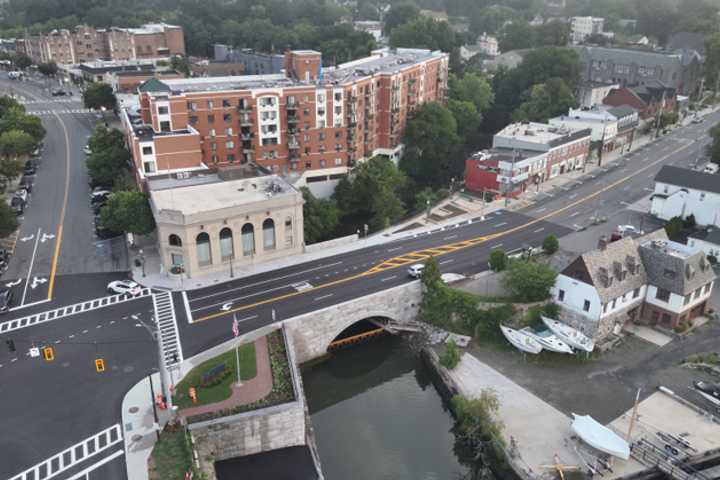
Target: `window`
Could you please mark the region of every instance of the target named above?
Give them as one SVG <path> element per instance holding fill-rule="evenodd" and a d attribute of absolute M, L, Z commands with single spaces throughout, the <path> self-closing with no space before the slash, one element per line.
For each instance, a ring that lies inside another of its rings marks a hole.
<path fill-rule="evenodd" d="M 213 124 L 215 120 L 215 118 L 214 114 L 210 114 L 207 116 L 207 120 L 209 124 Z"/>
<path fill-rule="evenodd" d="M 199 266 L 206 266 L 212 264 L 211 251 L 210 240 L 209 236 L 206 232 L 202 232 L 196 236 L 196 246 L 198 262 Z"/>
<path fill-rule="evenodd" d="M 224 143 L 226 144 L 225 145 L 226 149 L 233 149 L 234 147 L 234 142 L 232 141 L 228 141 Z"/>
<path fill-rule="evenodd" d="M 319 139 L 320 141 L 324 141 L 326 137 L 326 136 L 324 132 L 320 132 L 322 133 L 319 133 Z"/>
<path fill-rule="evenodd" d="M 161 115 L 165 115 L 169 113 L 168 111 L 168 107 L 166 106 L 158 106 L 158 114 Z"/>
<path fill-rule="evenodd" d="M 264 250 L 271 250 L 275 249 L 276 244 L 275 237 L 275 232 L 274 221 L 268 217 L 263 223 L 263 244 Z"/>
<path fill-rule="evenodd" d="M 231 107 L 231 101 L 227 99 L 223 99 L 222 102 L 222 106 L 226 108 L 229 107 Z"/>
<path fill-rule="evenodd" d="M 310 162 L 305 162 L 305 168 L 307 169 L 311 169 L 312 167 L 312 163 Z"/>
<path fill-rule="evenodd" d="M 228 154 L 226 158 L 227 162 L 232 163 L 236 162 L 235 161 L 235 155 L 233 154 Z"/>
<path fill-rule="evenodd" d="M 246 223 L 242 228 L 241 233 L 243 251 L 243 255 L 245 256 L 254 255 L 255 251 L 254 226 L 250 223 Z"/>
<path fill-rule="evenodd" d="M 189 117 L 189 123 L 192 125 L 196 125 L 198 122 L 198 117 L 195 115 L 193 115 Z"/>
<path fill-rule="evenodd" d="M 232 121 L 232 115 L 227 113 L 223 115 L 223 119 L 225 123 L 231 123 Z"/>
<path fill-rule="evenodd" d="M 692 295 L 693 294 L 688 294 L 684 296 L 683 306 L 684 305 L 688 305 L 691 299 Z"/>
<path fill-rule="evenodd" d="M 144 146 L 142 151 L 143 155 L 152 155 L 153 151 L 151 146 Z"/>
<path fill-rule="evenodd" d="M 197 103 L 195 102 L 188 102 L 188 109 L 193 112 L 197 111 Z"/>
<path fill-rule="evenodd" d="M 340 92 L 334 94 L 334 99 L 336 102 L 340 102 L 342 99 L 342 93 Z"/>
<path fill-rule="evenodd" d="M 293 241 L 293 237 L 292 220 L 291 218 L 287 218 L 285 222 L 285 247 L 287 248 L 292 247 Z"/>
<path fill-rule="evenodd" d="M 306 131 L 310 129 L 310 124 L 309 122 L 305 122 L 304 125 L 304 130 Z"/>
<path fill-rule="evenodd" d="M 712 284 L 712 282 L 707 284 L 706 284 L 704 288 L 704 293 L 706 294 L 710 292 Z"/>
<path fill-rule="evenodd" d="M 210 100 L 208 100 L 207 103 L 207 108 L 209 109 L 213 109 L 214 107 L 214 101 Z"/>
<path fill-rule="evenodd" d="M 208 135 L 211 137 L 215 137 L 216 135 L 216 130 L 214 128 L 210 128 L 208 131 Z"/>
<path fill-rule="evenodd" d="M 144 172 L 147 173 L 155 173 L 156 169 L 155 164 L 156 163 L 151 161 L 147 161 L 143 163 Z"/>
<path fill-rule="evenodd" d="M 323 168 L 326 166 L 326 163 L 324 159 L 321 159 L 320 162 L 320 167 Z"/>
<path fill-rule="evenodd" d="M 633 292 L 633 299 L 638 298 L 638 297 L 640 293 L 640 288 L 636 288 Z"/>
<path fill-rule="evenodd" d="M 227 136 L 232 136 L 233 134 L 233 129 L 230 127 L 229 127 L 225 129 L 225 132 Z"/>
<path fill-rule="evenodd" d="M 565 295 L 565 291 L 561 289 L 560 289 L 558 293 L 558 300 L 562 302 L 564 301 Z"/>
<path fill-rule="evenodd" d="M 656 295 L 656 299 L 657 299 L 664 302 L 668 302 L 670 297 L 670 292 L 667 290 L 661 288 L 657 288 Z"/>
<path fill-rule="evenodd" d="M 702 293 L 702 287 L 700 287 L 696 289 L 694 293 L 694 296 L 696 299 L 700 297 Z"/>
<path fill-rule="evenodd" d="M 304 109 L 303 114 L 306 117 L 310 115 L 310 113 L 309 109 Z"/>
<path fill-rule="evenodd" d="M 675 278 L 676 274 L 677 273 L 673 270 L 668 269 L 664 269 L 663 276 L 670 279 Z"/>
<path fill-rule="evenodd" d="M 171 253 L 171 261 L 173 266 L 181 267 L 184 266 L 183 256 L 184 255 L 175 253 Z"/>
<path fill-rule="evenodd" d="M 170 132 L 171 130 L 169 121 L 163 121 L 161 122 L 160 123 L 160 128 L 162 132 Z"/>
<path fill-rule="evenodd" d="M 603 310 L 602 308 L 603 313 L 606 313 L 607 312 L 608 304 L 606 303 L 604 304 L 603 305 Z"/>
<path fill-rule="evenodd" d="M 307 95 L 306 95 L 302 98 L 304 98 L 304 102 L 308 102 L 310 101 L 310 97 Z"/>
<path fill-rule="evenodd" d="M 584 311 L 588 312 L 590 310 L 591 302 L 588 300 L 584 300 L 583 308 L 583 312 Z"/>
<path fill-rule="evenodd" d="M 214 142 L 212 142 L 211 145 L 211 149 L 212 151 L 216 151 L 217 149 L 217 144 Z"/>
<path fill-rule="evenodd" d="M 335 138 L 338 139 L 342 138 L 342 132 L 340 131 L 336 131 L 335 134 Z"/>
<path fill-rule="evenodd" d="M 168 244 L 171 246 L 177 247 L 181 247 L 182 245 L 182 241 L 178 235 L 174 234 L 170 234 L 168 238 Z"/>
<path fill-rule="evenodd" d="M 341 166 L 342 164 L 342 159 L 340 158 L 335 158 L 335 166 Z"/>
<path fill-rule="evenodd" d="M 232 230 L 229 228 L 223 228 L 220 232 L 219 236 L 220 240 L 220 245 L 221 257 L 223 261 L 228 260 L 232 260 L 234 257 L 233 239 Z"/>
<path fill-rule="evenodd" d="M 613 299 L 612 303 L 610 308 L 613 309 L 615 309 L 616 305 L 617 299 Z"/>

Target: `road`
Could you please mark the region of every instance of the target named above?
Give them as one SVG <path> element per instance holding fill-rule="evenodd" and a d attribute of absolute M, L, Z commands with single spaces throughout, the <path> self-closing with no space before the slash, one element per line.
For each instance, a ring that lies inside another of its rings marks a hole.
<path fill-rule="evenodd" d="M 571 189 L 540 194 L 536 203 L 520 212 L 501 211 L 481 220 L 409 239 L 358 250 L 193 291 L 173 296 L 183 352 L 186 358 L 230 338 L 230 315 L 237 314 L 242 332 L 250 331 L 273 321 L 285 319 L 407 282 L 406 267 L 430 253 L 437 256 L 442 272 L 470 274 L 486 269 L 489 252 L 496 247 L 509 251 L 529 245 L 538 245 L 550 232 L 565 237 L 575 224 L 584 225 L 592 215 L 609 217 L 609 224 L 626 218 L 626 206 L 647 195 L 655 172 L 664 164 L 686 165 L 698 155 L 705 140 L 703 132 L 720 117 L 713 113 L 712 120 L 670 133 L 661 141 L 639 151 L 620 166 L 589 176 Z M 14 339 L 17 349 L 16 353 L 0 347 L 0 392 L 9 415 L 0 416 L 0 428 L 13 434 L 0 439 L 0 480 L 42 462 L 55 454 L 120 423 L 121 399 L 129 387 L 156 368 L 156 349 L 148 331 L 152 306 L 148 297 L 110 307 L 100 308 L 0 334 L 0 340 Z M 85 221 L 88 189 L 84 177 L 69 190 L 66 224 L 77 214 L 79 224 L 66 230 L 61 249 L 55 297 L 50 302 L 9 313 L 4 322 L 32 313 L 103 295 L 103 288 L 113 274 L 85 274 L 90 268 L 73 265 L 89 254 L 95 248 L 91 235 L 77 234 L 78 246 L 67 240 Z M 74 472 L 97 466 L 89 475 L 94 478 L 125 479 L 123 456 L 114 457 L 114 444 L 95 455 L 82 457 L 77 463 L 53 478 L 69 480 Z M 80 152 L 87 138 L 78 120 L 68 136 L 72 156 L 71 167 L 83 172 Z M 62 144 L 60 124 L 47 123 L 46 157 L 37 176 L 41 182 L 52 151 Z M 42 244 L 27 240 L 24 251 L 32 244 L 38 266 L 28 275 L 17 269 L 16 278 L 27 278 L 47 271 L 50 264 Z M 47 190 L 39 188 L 22 228 L 26 237 L 32 228 L 56 228 L 49 214 L 47 227 L 30 219 L 30 214 Z M 54 345 L 57 351 L 53 363 L 26 355 L 32 346 Z M 101 374 L 94 372 L 94 358 L 105 358 L 109 369 Z M 57 194 L 47 208 L 57 214 Z M 588 239 L 598 230 L 587 230 Z M 75 118 L 74 113 L 61 118 Z"/>

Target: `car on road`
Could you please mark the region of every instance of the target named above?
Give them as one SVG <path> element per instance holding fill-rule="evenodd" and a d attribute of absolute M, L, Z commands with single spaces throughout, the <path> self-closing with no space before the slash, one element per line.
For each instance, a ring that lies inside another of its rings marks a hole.
<path fill-rule="evenodd" d="M 33 189 L 33 185 L 34 183 L 32 177 L 33 176 L 27 176 L 23 175 L 21 179 L 19 184 L 21 188 L 25 189 L 28 193 L 31 193 Z"/>
<path fill-rule="evenodd" d="M 33 175 L 35 174 L 37 169 L 35 163 L 30 160 L 28 160 L 25 165 L 23 171 L 24 175 Z"/>
<path fill-rule="evenodd" d="M 6 288 L 2 288 L 4 289 L 0 289 L 0 313 L 4 313 L 8 311 L 11 305 L 13 299 L 13 295 L 12 290 Z"/>
<path fill-rule="evenodd" d="M 51 93 L 52 96 L 64 96 L 68 94 L 63 90 L 61 89 L 56 89 L 58 90 L 53 90 Z"/>
<path fill-rule="evenodd" d="M 27 201 L 28 196 L 28 192 L 25 188 L 20 188 L 14 192 L 13 195 L 14 198 L 18 198 L 22 200 L 25 204 Z"/>
<path fill-rule="evenodd" d="M 702 123 L 703 121 L 704 120 L 700 117 L 696 115 L 692 118 L 691 123 L 696 124 Z"/>
<path fill-rule="evenodd" d="M 628 225 L 618 225 L 617 230 L 620 233 L 624 235 L 630 234 L 639 235 L 640 233 L 639 229 L 632 225 L 626 224 Z"/>
<path fill-rule="evenodd" d="M 108 284 L 107 287 L 108 292 L 114 294 L 129 294 L 133 296 L 139 295 L 141 293 L 142 287 L 134 281 L 128 280 L 116 280 L 118 281 L 113 281 Z"/>
<path fill-rule="evenodd" d="M 12 211 L 16 213 L 16 215 L 20 215 L 24 213 L 24 210 L 26 202 L 21 198 L 17 197 L 13 197 L 10 202 L 10 206 Z"/>
<path fill-rule="evenodd" d="M 410 277 L 415 278 L 419 278 L 421 274 L 425 267 L 425 265 L 423 264 L 414 264 L 409 267 L 407 272 Z"/>
<path fill-rule="evenodd" d="M 717 173 L 720 168 L 717 163 L 709 163 L 704 167 L 703 172 L 706 173 L 713 174 Z"/>

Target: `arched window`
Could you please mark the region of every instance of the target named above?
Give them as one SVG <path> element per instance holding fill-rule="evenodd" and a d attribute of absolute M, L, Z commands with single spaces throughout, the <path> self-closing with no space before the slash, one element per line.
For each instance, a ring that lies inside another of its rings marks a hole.
<path fill-rule="evenodd" d="M 178 235 L 174 234 L 170 234 L 168 238 L 168 242 L 170 246 L 179 247 L 183 246 L 182 245 L 182 241 L 181 239 Z"/>
<path fill-rule="evenodd" d="M 209 235 L 205 232 L 202 232 L 196 236 L 196 244 L 198 263 L 201 266 L 211 265 L 212 261 L 210 239 Z"/>
<path fill-rule="evenodd" d="M 234 257 L 233 236 L 231 228 L 223 228 L 220 232 L 219 236 L 220 240 L 220 246 L 221 256 L 222 260 L 226 260 L 233 259 Z"/>
<path fill-rule="evenodd" d="M 255 250 L 254 226 L 250 223 L 246 223 L 242 228 L 241 233 L 243 253 L 244 256 L 254 255 Z"/>
<path fill-rule="evenodd" d="M 264 250 L 270 250 L 275 249 L 276 244 L 275 237 L 275 230 L 274 221 L 268 217 L 263 223 L 263 242 Z"/>

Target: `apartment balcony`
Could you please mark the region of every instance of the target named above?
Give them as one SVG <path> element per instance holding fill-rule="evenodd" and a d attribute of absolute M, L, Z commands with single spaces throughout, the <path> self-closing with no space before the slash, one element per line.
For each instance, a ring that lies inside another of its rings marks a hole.
<path fill-rule="evenodd" d="M 240 112 L 244 112 L 246 113 L 252 111 L 252 106 L 249 104 L 244 104 L 242 103 L 238 105 L 237 110 Z"/>
<path fill-rule="evenodd" d="M 288 148 L 292 150 L 296 150 L 300 148 L 300 145 L 296 138 L 290 138 L 288 142 Z"/>
<path fill-rule="evenodd" d="M 250 141 L 243 141 L 242 143 L 242 147 L 243 151 L 252 151 L 253 149 L 252 142 Z"/>
<path fill-rule="evenodd" d="M 289 126 L 287 130 L 289 134 L 295 134 L 299 133 L 299 129 L 298 128 L 293 126 Z"/>
<path fill-rule="evenodd" d="M 240 136 L 241 139 L 245 141 L 249 141 L 253 139 L 254 138 L 254 134 L 250 133 L 241 133 Z"/>
<path fill-rule="evenodd" d="M 289 115 L 288 114 L 287 119 L 288 124 L 297 124 L 300 120 L 297 116 L 293 115 Z"/>
<path fill-rule="evenodd" d="M 353 127 L 357 126 L 357 118 L 354 116 L 349 116 L 347 120 L 348 120 L 348 125 L 349 127 Z"/>
<path fill-rule="evenodd" d="M 298 107 L 297 104 L 297 102 L 288 102 L 286 105 L 287 112 L 288 111 L 296 111 Z"/>
<path fill-rule="evenodd" d="M 299 162 L 300 160 L 300 155 L 296 152 L 292 151 L 294 152 L 290 152 L 288 158 L 290 162 L 295 163 Z"/>
<path fill-rule="evenodd" d="M 253 122 L 252 123 L 252 118 L 249 116 L 241 116 L 239 120 L 240 125 L 243 126 L 252 126 Z"/>

